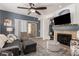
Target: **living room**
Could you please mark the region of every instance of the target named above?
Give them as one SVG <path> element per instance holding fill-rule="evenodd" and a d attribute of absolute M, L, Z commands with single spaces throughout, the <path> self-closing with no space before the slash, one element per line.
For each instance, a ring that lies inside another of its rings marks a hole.
<path fill-rule="evenodd" d="M 79 27 L 78 25 L 79 23 L 78 18 L 79 20 L 78 14 L 79 16 L 79 8 L 78 3 L 0 3 L 0 41 L 1 39 L 0 46 L 1 46 L 0 48 L 1 52 L 0 50 L 1 57 L 2 55 L 9 56 L 77 56 L 79 55 L 78 50 L 78 40 L 76 39 L 79 39 L 79 33 L 78 29 L 79 31 Z M 60 23 L 56 23 L 56 20 L 59 18 L 63 19 L 58 22 Z M 10 43 L 15 42 L 12 44 Z M 16 42 L 13 41 L 15 40 Z M 75 48 L 72 47 L 74 46 Z M 64 18 L 64 22 L 63 20 Z M 71 42 L 72 40 L 72 44 Z M 17 39 L 19 40 L 16 40 Z M 75 39 L 77 40 L 74 40 Z"/>

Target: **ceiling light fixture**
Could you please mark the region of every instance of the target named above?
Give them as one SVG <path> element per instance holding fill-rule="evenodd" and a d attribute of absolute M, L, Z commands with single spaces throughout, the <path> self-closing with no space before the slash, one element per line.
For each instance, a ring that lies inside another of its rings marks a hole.
<path fill-rule="evenodd" d="M 35 12 L 35 10 L 33 9 L 30 10 L 31 12 Z"/>

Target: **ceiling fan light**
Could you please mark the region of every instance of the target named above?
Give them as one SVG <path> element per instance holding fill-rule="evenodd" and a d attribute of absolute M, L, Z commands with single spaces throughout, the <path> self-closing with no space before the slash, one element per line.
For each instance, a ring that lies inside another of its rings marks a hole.
<path fill-rule="evenodd" d="M 35 12 L 35 10 L 33 9 L 30 10 L 31 12 Z"/>

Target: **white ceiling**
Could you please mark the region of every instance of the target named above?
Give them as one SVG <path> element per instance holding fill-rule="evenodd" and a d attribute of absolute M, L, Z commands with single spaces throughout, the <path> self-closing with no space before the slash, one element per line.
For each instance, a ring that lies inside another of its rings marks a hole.
<path fill-rule="evenodd" d="M 27 15 L 28 12 L 30 12 L 26 9 L 19 9 L 17 8 L 18 6 L 23 7 L 29 7 L 29 4 L 28 3 L 24 4 L 26 3 L 0 3 L 0 10 L 4 10 L 13 12 L 25 15 Z M 44 6 L 48 7 L 47 8 L 46 10 L 39 10 L 41 11 L 37 10 L 43 15 L 45 15 L 55 12 L 55 11 L 65 7 L 68 5 L 70 5 L 70 3 L 35 3 L 35 5 L 36 7 L 41 6 L 39 7 Z M 35 13 L 31 13 L 30 16 L 33 16 L 38 17 L 40 16 Z"/>

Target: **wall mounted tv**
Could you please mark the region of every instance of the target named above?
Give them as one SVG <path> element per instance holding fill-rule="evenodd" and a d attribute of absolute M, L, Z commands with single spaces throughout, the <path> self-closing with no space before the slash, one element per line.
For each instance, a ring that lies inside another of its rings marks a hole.
<path fill-rule="evenodd" d="M 70 13 L 69 13 L 62 15 L 54 18 L 54 24 L 56 25 L 60 25 L 67 24 L 71 23 L 71 20 Z"/>

